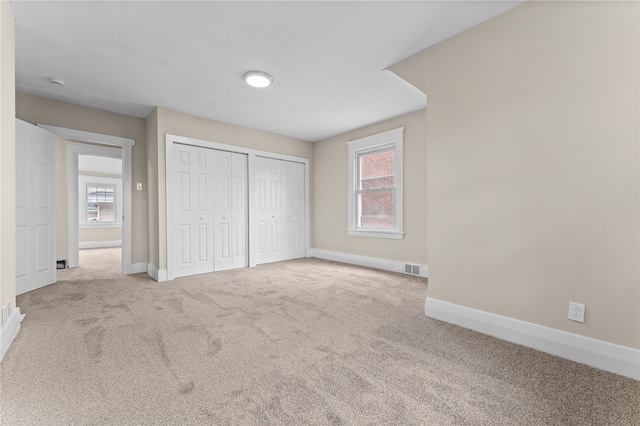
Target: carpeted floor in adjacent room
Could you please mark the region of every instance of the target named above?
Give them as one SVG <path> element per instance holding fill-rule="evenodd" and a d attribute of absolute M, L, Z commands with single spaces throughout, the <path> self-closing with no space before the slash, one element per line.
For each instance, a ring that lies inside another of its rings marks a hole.
<path fill-rule="evenodd" d="M 119 249 L 83 250 L 80 269 L 60 271 L 58 283 L 18 297 L 18 305 L 26 316 L 20 333 L 0 365 L 0 423 L 8 425 L 374 425 L 501 425 L 640 425 L 640 382 L 598 370 L 424 317 L 424 303 L 428 283 L 424 279 L 313 259 L 303 259 L 156 283 L 146 275 L 119 276 Z"/>

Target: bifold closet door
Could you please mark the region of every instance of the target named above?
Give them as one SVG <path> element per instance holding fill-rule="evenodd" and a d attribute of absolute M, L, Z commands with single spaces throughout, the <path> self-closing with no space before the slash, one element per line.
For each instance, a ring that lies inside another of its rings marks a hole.
<path fill-rule="evenodd" d="M 213 182 L 214 170 L 213 151 L 209 149 L 176 144 L 176 151 L 174 155 L 175 175 L 172 200 L 178 205 L 171 206 L 175 210 L 176 226 L 168 232 L 174 232 L 174 240 L 176 245 L 173 249 L 175 272 L 176 277 L 210 272 L 214 271 L 213 242 Z"/>
<path fill-rule="evenodd" d="M 256 198 L 257 223 L 255 229 L 257 233 L 258 246 L 256 263 L 258 264 L 304 257 L 306 253 L 305 237 L 306 233 L 305 218 L 305 164 L 267 158 L 256 157 L 255 165 L 256 186 L 255 190 Z"/>
<path fill-rule="evenodd" d="M 286 161 L 281 161 L 280 164 L 282 211 L 282 260 L 285 260 L 305 257 L 306 252 L 305 237 L 305 211 L 304 164 Z"/>
<path fill-rule="evenodd" d="M 247 250 L 247 200 L 248 196 L 247 179 L 247 155 L 215 150 L 213 150 L 214 166 L 214 230 L 213 234 L 214 242 L 214 269 L 218 271 L 244 267 L 248 265 Z"/>
<path fill-rule="evenodd" d="M 257 233 L 257 240 L 258 246 L 256 252 L 256 264 L 278 261 L 282 259 L 281 242 L 281 216 L 280 193 L 280 161 L 273 159 L 261 157 L 256 157 L 255 162 L 255 174 L 256 180 L 255 195 L 256 199 L 255 203 L 256 219 L 257 222 L 254 227 Z"/>

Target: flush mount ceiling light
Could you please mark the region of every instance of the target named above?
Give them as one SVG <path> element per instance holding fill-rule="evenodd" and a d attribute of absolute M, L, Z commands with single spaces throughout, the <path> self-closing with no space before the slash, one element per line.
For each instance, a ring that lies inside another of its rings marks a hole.
<path fill-rule="evenodd" d="M 271 85 L 273 81 L 272 76 L 265 72 L 259 71 L 249 71 L 244 74 L 243 77 L 246 83 L 252 87 L 261 88 L 265 88 Z"/>

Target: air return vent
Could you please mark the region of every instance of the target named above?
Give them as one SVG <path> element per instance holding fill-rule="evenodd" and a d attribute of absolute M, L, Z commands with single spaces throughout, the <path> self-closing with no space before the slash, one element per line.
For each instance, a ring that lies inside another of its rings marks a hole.
<path fill-rule="evenodd" d="M 418 265 L 405 264 L 405 273 L 413 275 L 420 275 L 420 266 Z"/>

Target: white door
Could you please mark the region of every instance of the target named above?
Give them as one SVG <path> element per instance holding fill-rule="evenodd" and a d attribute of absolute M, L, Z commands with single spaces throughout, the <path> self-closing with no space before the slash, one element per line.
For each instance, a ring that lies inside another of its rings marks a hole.
<path fill-rule="evenodd" d="M 54 134 L 20 120 L 16 120 L 16 294 L 21 294 L 54 283 L 56 279 L 56 227 L 55 184 L 56 138 Z"/>
<path fill-rule="evenodd" d="M 213 150 L 185 145 L 175 144 L 176 149 L 174 157 L 175 170 L 175 177 L 172 182 L 173 187 L 171 200 L 177 204 L 173 208 L 175 209 L 176 225 L 170 232 L 174 232 L 174 245 L 172 255 L 176 277 L 204 273 L 213 271 L 213 200 L 212 192 L 213 188 Z"/>
<path fill-rule="evenodd" d="M 213 232 L 215 257 L 214 266 L 216 271 L 247 267 L 247 155 L 215 150 L 213 150 L 214 166 L 214 234 Z"/>
<path fill-rule="evenodd" d="M 278 261 L 282 259 L 281 244 L 281 218 L 280 195 L 280 161 L 273 159 L 261 157 L 256 157 L 255 166 L 256 185 L 255 190 L 256 198 L 255 202 L 256 218 L 257 223 L 255 225 L 257 236 L 258 248 L 257 246 L 256 264 Z"/>
<path fill-rule="evenodd" d="M 287 161 L 281 161 L 280 166 L 281 174 L 282 206 L 282 259 L 284 260 L 305 257 L 306 253 L 305 236 L 305 221 L 304 164 Z"/>

